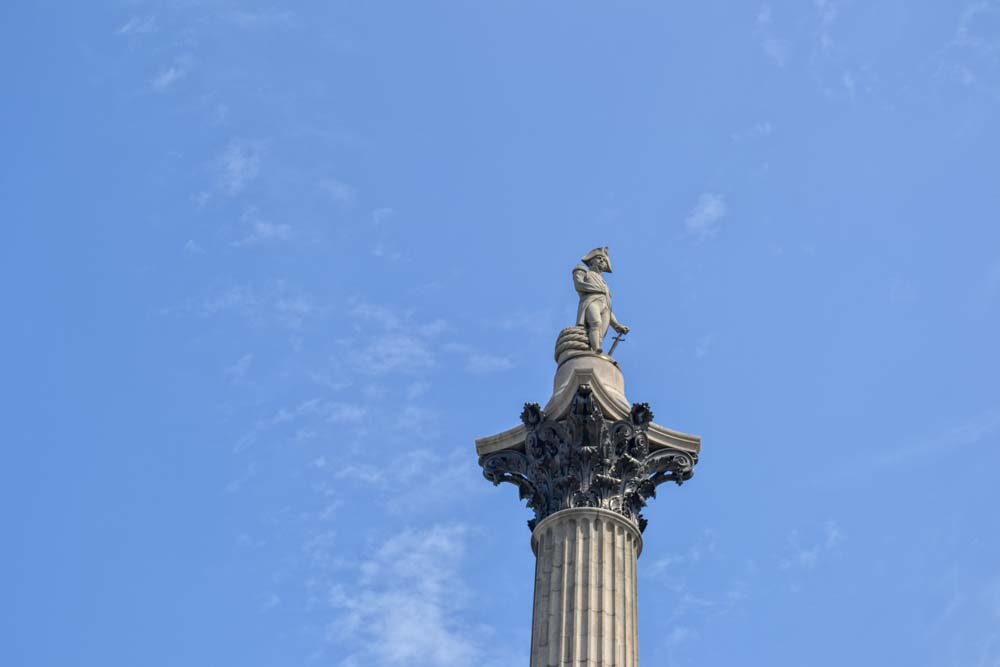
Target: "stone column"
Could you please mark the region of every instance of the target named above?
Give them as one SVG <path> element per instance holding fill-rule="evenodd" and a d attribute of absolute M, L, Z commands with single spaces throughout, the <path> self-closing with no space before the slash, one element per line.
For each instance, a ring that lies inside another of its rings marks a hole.
<path fill-rule="evenodd" d="M 632 522 L 614 512 L 597 508 L 577 508 L 556 512 L 539 523 L 532 533 L 532 546 L 537 558 L 536 567 L 530 667 L 638 667 L 638 643 L 636 563 L 643 544 L 640 532 Z"/>
<path fill-rule="evenodd" d="M 641 534 L 647 523 L 641 512 L 661 484 L 668 482 L 680 484 L 692 477 L 700 449 L 700 437 L 656 425 L 647 403 L 630 404 L 625 397 L 623 376 L 616 362 L 606 355 L 572 351 L 562 353 L 554 382 L 554 392 L 544 409 L 536 403 L 525 404 L 521 425 L 475 442 L 484 477 L 495 484 L 513 483 L 535 516 L 528 522 L 537 559 L 530 667 L 638 667 L 636 563 L 642 545 Z"/>

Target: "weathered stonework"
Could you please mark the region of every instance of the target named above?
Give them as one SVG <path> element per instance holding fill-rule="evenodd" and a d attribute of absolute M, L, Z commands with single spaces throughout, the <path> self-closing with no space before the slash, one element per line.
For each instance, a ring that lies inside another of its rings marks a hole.
<path fill-rule="evenodd" d="M 537 556 L 530 667 L 638 667 L 638 638 L 636 570 L 646 521 L 641 512 L 660 484 L 670 481 L 680 484 L 692 477 L 700 449 L 700 438 L 654 424 L 648 404 L 627 402 L 624 379 L 618 364 L 607 355 L 576 351 L 559 362 L 553 385 L 553 394 L 543 410 L 537 403 L 526 404 L 521 415 L 522 425 L 476 441 L 484 476 L 496 485 L 505 482 L 515 485 L 535 517 L 528 522 L 532 532 L 532 546 Z"/>
<path fill-rule="evenodd" d="M 577 386 L 567 417 L 559 420 L 548 419 L 538 404 L 526 404 L 521 416 L 526 432 L 523 450 L 504 450 L 482 456 L 480 462 L 486 478 L 496 484 L 508 482 L 518 486 L 521 497 L 536 514 L 529 524 L 532 529 L 543 519 L 561 510 L 585 507 L 601 508 L 618 513 L 644 531 L 646 522 L 641 513 L 648 499 L 655 496 L 657 486 L 668 480 L 680 484 L 692 477 L 698 454 L 667 448 L 650 451 L 647 432 L 653 416 L 647 404 L 633 404 L 628 418 L 614 421 L 606 419 L 590 384 Z"/>
<path fill-rule="evenodd" d="M 633 523 L 616 513 L 601 509 L 562 510 L 542 521 L 533 532 L 531 545 L 537 556 L 532 630 L 531 667 L 595 666 L 638 667 L 637 583 L 636 570 L 637 558 L 642 548 L 642 538 Z"/>

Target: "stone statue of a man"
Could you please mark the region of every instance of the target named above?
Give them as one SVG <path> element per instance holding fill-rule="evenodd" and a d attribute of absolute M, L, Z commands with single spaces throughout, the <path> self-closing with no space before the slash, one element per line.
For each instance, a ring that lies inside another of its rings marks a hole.
<path fill-rule="evenodd" d="M 604 273 L 611 273 L 612 269 L 607 247 L 594 249 L 582 258 L 583 264 L 575 267 L 572 273 L 575 288 L 580 298 L 576 325 L 585 327 L 590 349 L 597 353 L 603 353 L 603 341 L 609 327 L 613 327 L 618 333 L 627 334 L 630 328 L 619 322 L 612 311 L 611 302 L 611 293 L 602 275 Z"/>

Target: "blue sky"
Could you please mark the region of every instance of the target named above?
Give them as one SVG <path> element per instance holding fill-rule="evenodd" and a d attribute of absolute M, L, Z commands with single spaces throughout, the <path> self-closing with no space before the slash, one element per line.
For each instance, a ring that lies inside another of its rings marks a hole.
<path fill-rule="evenodd" d="M 1000 186 L 1000 1 L 598 2 L 122 2 L 6 2 L 0 10 L 0 71 L 4 83 L 0 196 L 7 242 L 2 245 L 4 420 L 2 665 L 450 667 L 527 664 L 533 574 L 526 511 L 512 487 L 493 488 L 480 476 L 472 441 L 514 425 L 525 401 L 545 402 L 551 390 L 553 339 L 576 314 L 570 269 L 593 246 L 611 246 L 616 313 L 633 329 L 619 353 L 631 401 L 649 401 L 659 423 L 704 436 L 696 478 L 652 502 L 640 566 L 640 651 L 645 665 L 910 665 L 1000 666 L 1000 533 L 997 522 L 1000 427 Z"/>

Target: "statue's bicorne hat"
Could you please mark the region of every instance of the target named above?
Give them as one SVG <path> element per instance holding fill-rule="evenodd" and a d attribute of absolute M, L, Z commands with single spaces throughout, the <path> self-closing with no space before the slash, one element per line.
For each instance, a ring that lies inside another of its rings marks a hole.
<path fill-rule="evenodd" d="M 592 259 L 598 256 L 603 256 L 606 262 L 608 274 L 612 272 L 612 267 L 608 247 L 600 247 L 592 250 L 583 257 L 582 261 L 586 264 Z"/>

